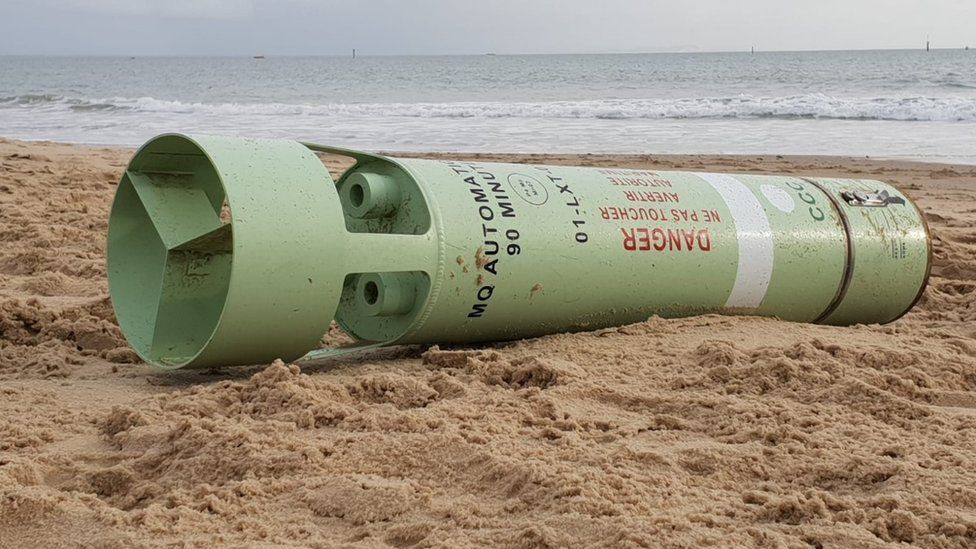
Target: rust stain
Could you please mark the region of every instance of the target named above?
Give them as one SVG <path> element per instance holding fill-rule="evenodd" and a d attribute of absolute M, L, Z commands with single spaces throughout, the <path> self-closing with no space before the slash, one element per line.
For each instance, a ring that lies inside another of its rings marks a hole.
<path fill-rule="evenodd" d="M 479 247 L 475 255 L 475 264 L 477 269 L 483 269 L 485 265 L 489 264 L 489 260 L 484 251 L 484 247 Z"/>

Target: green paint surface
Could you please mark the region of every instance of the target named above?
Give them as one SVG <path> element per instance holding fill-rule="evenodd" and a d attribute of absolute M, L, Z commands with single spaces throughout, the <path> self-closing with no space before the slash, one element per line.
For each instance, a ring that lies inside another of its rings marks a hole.
<path fill-rule="evenodd" d="M 905 196 L 884 183 L 873 181 L 594 168 L 391 158 L 289 141 L 165 135 L 138 150 L 120 184 L 109 225 L 109 283 L 120 326 L 135 350 L 148 362 L 165 368 L 200 367 L 296 359 L 314 348 L 333 319 L 361 343 L 350 349 L 314 350 L 305 359 L 333 356 L 373 346 L 401 343 L 468 342 L 513 339 L 632 323 L 656 315 L 672 317 L 709 313 L 770 315 L 793 321 L 838 324 L 889 322 L 909 309 L 925 285 L 930 261 L 930 242 L 920 213 Z M 335 184 L 315 151 L 353 156 L 356 164 Z M 894 200 L 880 208 L 846 203 L 843 191 L 888 192 Z"/>

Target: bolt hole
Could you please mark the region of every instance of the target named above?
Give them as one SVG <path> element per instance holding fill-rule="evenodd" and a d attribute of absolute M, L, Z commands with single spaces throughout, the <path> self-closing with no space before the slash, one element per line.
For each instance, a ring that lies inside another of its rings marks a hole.
<path fill-rule="evenodd" d="M 367 304 L 372 305 L 376 303 L 378 299 L 379 295 L 379 289 L 377 284 L 373 281 L 368 281 L 364 286 L 364 298 Z"/>
<path fill-rule="evenodd" d="M 349 200 L 353 207 L 360 207 L 364 203 L 365 197 L 365 190 L 361 184 L 356 183 L 351 186 L 349 194 Z"/>

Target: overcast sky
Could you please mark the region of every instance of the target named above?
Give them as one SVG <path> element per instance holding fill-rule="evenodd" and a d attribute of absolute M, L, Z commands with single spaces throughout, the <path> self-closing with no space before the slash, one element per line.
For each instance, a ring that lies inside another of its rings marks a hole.
<path fill-rule="evenodd" d="M 929 35 L 935 47 L 976 46 L 976 0 L 419 0 L 0 0 L 0 54 L 159 55 L 265 55 L 346 54 L 355 47 L 363 54 L 592 53 L 659 51 L 714 51 L 758 49 L 765 50 L 908 48 L 921 47 Z"/>

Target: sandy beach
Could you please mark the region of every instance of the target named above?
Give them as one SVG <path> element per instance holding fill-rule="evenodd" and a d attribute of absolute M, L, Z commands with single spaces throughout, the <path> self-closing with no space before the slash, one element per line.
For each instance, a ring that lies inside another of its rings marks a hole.
<path fill-rule="evenodd" d="M 421 155 L 454 158 L 598 166 L 876 178 L 892 183 L 918 202 L 933 233 L 935 261 L 929 286 L 915 310 L 889 326 L 828 327 L 749 317 L 708 316 L 647 322 L 611 329 L 476 347 L 403 347 L 303 368 L 279 362 L 248 368 L 166 373 L 141 364 L 116 327 L 106 285 L 105 238 L 110 200 L 132 150 L 0 140 L 0 547 L 311 546 L 510 546 L 515 547 L 616 546 L 879 547 L 906 542 L 925 547 L 976 547 L 976 167 L 853 158 L 797 156 L 514 155 Z M 340 173 L 346 164 L 329 159 L 329 168 Z"/>

